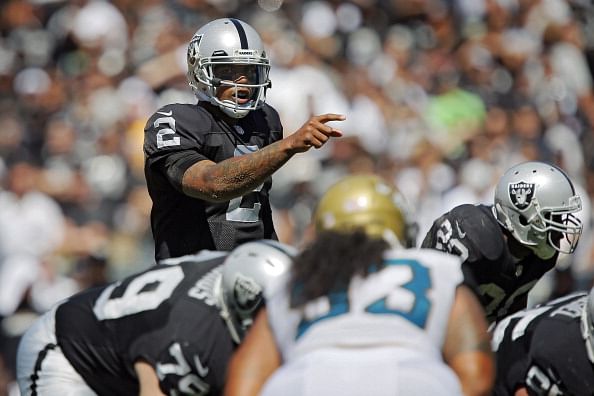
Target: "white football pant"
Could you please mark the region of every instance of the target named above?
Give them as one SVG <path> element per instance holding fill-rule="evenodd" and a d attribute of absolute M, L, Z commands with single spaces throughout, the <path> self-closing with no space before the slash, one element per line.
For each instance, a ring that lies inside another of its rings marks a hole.
<path fill-rule="evenodd" d="M 96 394 L 85 382 L 68 361 L 57 344 L 55 333 L 55 307 L 33 323 L 20 341 L 17 353 L 17 380 L 22 396 L 91 396 Z"/>

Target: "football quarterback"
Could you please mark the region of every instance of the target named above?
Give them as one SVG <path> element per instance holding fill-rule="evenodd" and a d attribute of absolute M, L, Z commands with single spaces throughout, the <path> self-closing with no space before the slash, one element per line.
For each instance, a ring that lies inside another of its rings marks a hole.
<path fill-rule="evenodd" d="M 249 24 L 234 18 L 222 18 L 207 23 L 194 34 L 187 48 L 187 79 L 198 100 L 198 104 L 169 104 L 157 110 L 147 121 L 144 134 L 145 174 L 148 190 L 152 200 L 151 225 L 155 246 L 155 257 L 157 261 L 171 257 L 183 256 L 203 249 L 228 251 L 244 242 L 261 238 L 276 239 L 269 199 L 272 174 L 296 154 L 307 151 L 312 147 L 320 148 L 332 137 L 340 137 L 342 133 L 325 123 L 344 120 L 344 116 L 336 114 L 313 116 L 299 129 L 283 138 L 283 129 L 277 112 L 265 102 L 267 89 L 271 87 L 269 76 L 270 62 L 259 35 Z"/>

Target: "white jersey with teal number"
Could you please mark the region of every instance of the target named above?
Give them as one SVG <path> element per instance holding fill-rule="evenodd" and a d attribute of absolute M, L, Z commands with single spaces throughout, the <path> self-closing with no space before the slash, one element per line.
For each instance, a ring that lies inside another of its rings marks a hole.
<path fill-rule="evenodd" d="M 462 281 L 461 265 L 458 257 L 427 249 L 390 250 L 384 254 L 385 266 L 379 271 L 373 272 L 365 278 L 356 277 L 351 281 L 348 291 L 318 298 L 299 310 L 289 308 L 289 295 L 284 286 L 272 291 L 267 303 L 269 320 L 285 361 L 299 355 L 318 348 L 331 347 L 396 346 L 441 359 L 441 350 L 457 285 Z"/>

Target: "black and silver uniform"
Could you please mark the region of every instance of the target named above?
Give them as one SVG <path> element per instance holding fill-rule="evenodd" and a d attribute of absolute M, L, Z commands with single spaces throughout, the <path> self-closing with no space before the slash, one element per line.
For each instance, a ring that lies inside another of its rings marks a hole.
<path fill-rule="evenodd" d="M 134 363 L 139 360 L 144 360 L 154 367 L 159 377 L 160 387 L 163 392 L 170 395 L 219 394 L 223 390 L 226 367 L 235 345 L 219 312 L 212 294 L 213 282 L 222 269 L 221 265 L 226 255 L 219 252 L 216 257 L 206 260 L 194 261 L 173 265 L 161 265 L 101 288 L 91 289 L 74 296 L 58 307 L 56 314 L 56 337 L 63 354 L 88 385 L 99 395 L 137 395 L 139 390 L 138 379 L 135 374 Z"/>
<path fill-rule="evenodd" d="M 222 120 L 219 109 L 205 102 L 196 104 L 173 104 L 162 107 L 148 121 L 145 128 L 144 146 L 145 160 L 145 174 L 148 190 L 153 202 L 151 214 L 151 224 L 155 246 L 155 260 L 188 255 L 203 249 L 228 251 L 244 242 L 257 239 L 276 239 L 268 195 L 272 182 L 270 178 L 251 193 L 225 202 L 217 203 L 208 202 L 185 195 L 181 184 L 183 173 L 193 164 L 201 160 L 210 160 L 218 163 L 224 160 L 258 150 L 282 138 L 282 127 L 277 112 L 265 103 L 260 109 L 252 111 L 234 124 L 229 124 Z"/>
<path fill-rule="evenodd" d="M 536 307 L 532 309 L 520 311 L 500 321 L 494 330 L 492 344 L 496 354 L 497 376 L 494 395 L 513 395 L 517 388 L 526 387 L 530 395 L 563 395 L 582 396 L 594 394 L 594 369 L 588 357 L 580 326 L 582 312 L 587 300 L 587 293 L 575 293 Z"/>
<path fill-rule="evenodd" d="M 555 265 L 558 254 L 547 260 L 542 260 L 532 253 L 519 261 L 512 256 L 505 238 L 503 230 L 492 213 L 492 206 L 464 204 L 456 207 L 436 220 L 423 240 L 422 247 L 436 249 L 461 256 L 463 263 L 462 267 L 465 281 L 477 294 L 485 310 L 488 319 L 491 323 L 496 320 L 526 307 L 528 293 L 540 278 Z"/>

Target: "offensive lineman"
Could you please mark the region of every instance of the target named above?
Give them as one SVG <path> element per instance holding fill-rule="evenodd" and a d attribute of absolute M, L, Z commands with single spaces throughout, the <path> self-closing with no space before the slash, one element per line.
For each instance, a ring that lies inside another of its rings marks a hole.
<path fill-rule="evenodd" d="M 574 293 L 530 309 L 520 311 L 501 320 L 497 325 L 493 333 L 492 348 L 496 352 L 497 378 L 494 395 L 544 395 L 559 396 L 564 395 L 581 396 L 592 395 L 594 391 L 594 288 L 589 292 Z"/>
<path fill-rule="evenodd" d="M 232 18 L 213 20 L 199 29 L 192 38 L 187 49 L 188 82 L 199 100 L 198 104 L 170 104 L 159 109 L 147 121 L 144 138 L 145 174 L 148 190 L 152 200 L 151 224 L 155 247 L 155 261 L 194 253 L 203 249 L 216 250 L 229 250 L 246 241 L 263 238 L 276 239 L 268 195 L 271 185 L 271 175 L 297 153 L 308 151 L 311 147 L 320 148 L 332 137 L 338 137 L 343 134 L 325 123 L 329 121 L 342 121 L 346 117 L 336 114 L 313 116 L 298 130 L 284 138 L 282 126 L 277 112 L 265 103 L 266 91 L 272 86 L 269 77 L 270 63 L 258 33 L 245 22 Z"/>
<path fill-rule="evenodd" d="M 370 395 L 489 395 L 494 377 L 494 369 L 484 313 L 477 299 L 468 288 L 460 284 L 462 277 L 460 258 L 432 250 L 406 249 L 408 225 L 397 201 L 398 193 L 376 176 L 359 175 L 344 178 L 328 190 L 321 199 L 315 214 L 317 236 L 313 243 L 296 258 L 286 281 L 267 291 L 267 306 L 257 317 L 253 327 L 231 362 L 225 395 L 244 395 Z"/>
<path fill-rule="evenodd" d="M 263 302 L 262 291 L 273 284 L 289 268 L 294 250 L 278 242 L 262 240 L 246 243 L 229 253 L 204 251 L 197 255 L 175 259 L 106 286 L 82 292 L 59 304 L 36 321 L 22 338 L 17 355 L 17 378 L 22 395 L 63 396 L 106 395 L 217 395 L 223 390 L 227 364 L 236 346 L 241 340 Z"/>
<path fill-rule="evenodd" d="M 575 249 L 582 231 L 581 221 L 573 214 L 581 210 L 581 201 L 567 175 L 560 168 L 541 162 L 525 162 L 512 167 L 500 179 L 495 191 L 494 206 L 464 204 L 456 207 L 435 220 L 422 243 L 423 248 L 433 248 L 462 257 L 465 282 L 474 289 L 486 311 L 487 319 L 492 322 L 526 307 L 528 293 L 540 278 L 556 264 L 559 252 L 572 253 Z"/>

